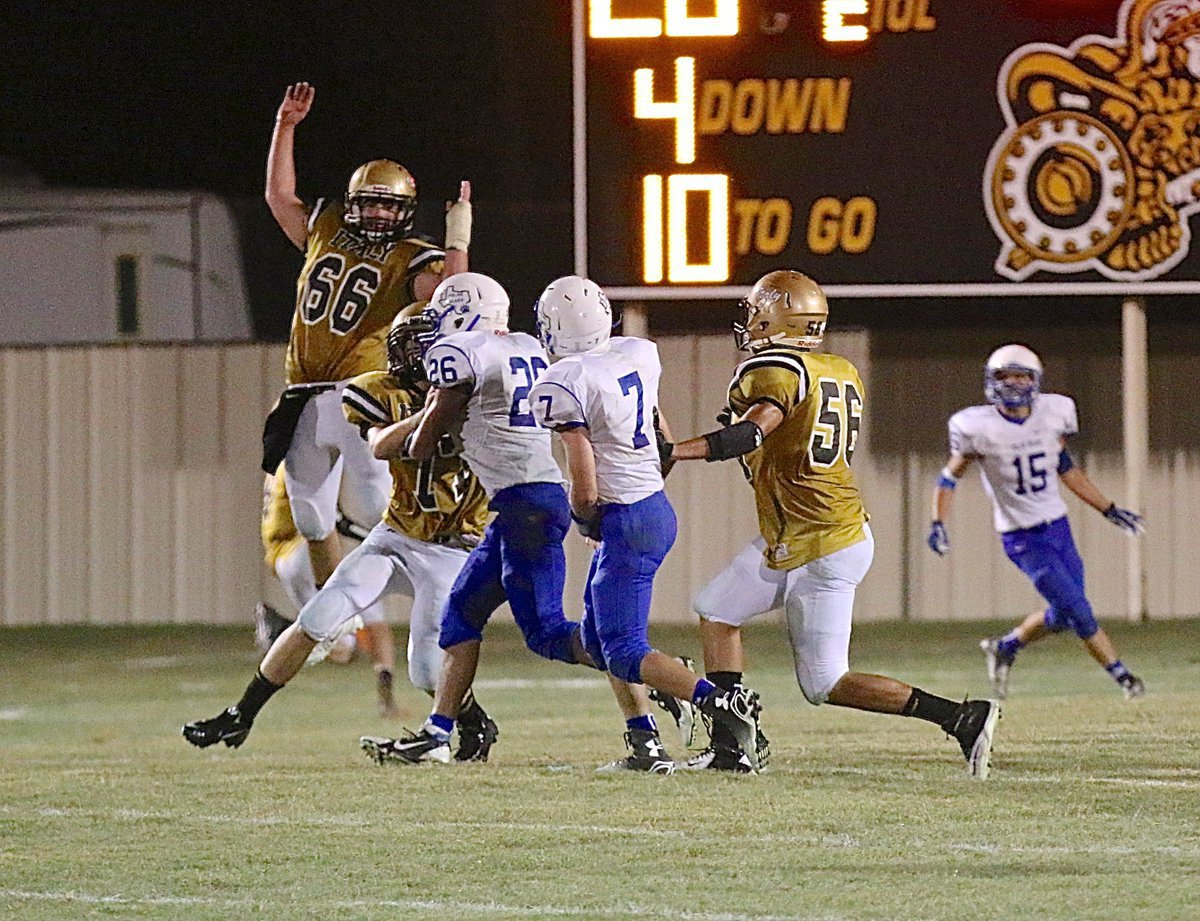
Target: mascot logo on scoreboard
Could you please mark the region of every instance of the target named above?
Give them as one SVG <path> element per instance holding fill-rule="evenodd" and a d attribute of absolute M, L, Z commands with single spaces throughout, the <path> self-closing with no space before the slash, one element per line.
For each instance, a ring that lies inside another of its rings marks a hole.
<path fill-rule="evenodd" d="M 1037 270 L 1072 274 L 1093 269 L 1109 279 L 1129 281 L 1159 277 L 1187 256 L 1191 235 L 1187 217 L 1200 209 L 1200 0 L 1126 0 L 1119 13 L 1116 38 L 1086 35 L 1067 48 L 1044 43 L 1024 45 L 1007 57 L 998 78 L 998 98 L 1008 126 L 991 151 L 984 178 L 984 204 L 1002 247 L 995 268 L 1003 276 L 1020 281 Z"/>

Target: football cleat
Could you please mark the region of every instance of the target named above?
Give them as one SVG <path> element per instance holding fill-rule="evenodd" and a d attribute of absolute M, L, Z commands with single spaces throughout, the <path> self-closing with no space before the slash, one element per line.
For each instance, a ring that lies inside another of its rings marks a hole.
<path fill-rule="evenodd" d="M 390 762 L 397 762 L 415 764 L 424 762 L 449 763 L 450 759 L 449 742 L 431 735 L 426 728 L 417 733 L 408 731 L 406 736 L 395 739 L 382 737 L 364 736 L 360 737 L 360 748 L 380 765 Z"/>
<path fill-rule="evenodd" d="M 768 764 L 770 757 L 770 746 L 769 741 L 758 724 L 758 717 L 756 714 L 756 721 L 755 746 L 759 769 L 765 768 Z"/>
<path fill-rule="evenodd" d="M 666 751 L 657 732 L 646 730 L 628 730 L 623 737 L 630 751 L 628 756 L 598 768 L 597 772 L 603 773 L 627 771 L 643 772 L 668 775 L 674 772 L 675 764 Z"/>
<path fill-rule="evenodd" d="M 255 644 L 260 651 L 267 652 L 282 633 L 290 626 L 291 622 L 278 613 L 271 605 L 261 602 L 256 605 L 254 614 L 255 632 Z"/>
<path fill-rule="evenodd" d="M 753 774 L 757 773 L 751 765 L 750 760 L 744 752 L 736 749 L 729 749 L 722 747 L 710 746 L 688 760 L 682 769 L 691 771 L 706 770 L 713 770 L 744 774 Z"/>
<path fill-rule="evenodd" d="M 740 685 L 731 691 L 713 691 L 700 703 L 700 710 L 714 723 L 714 729 L 718 725 L 725 727 L 733 734 L 738 746 L 747 756 L 752 768 L 757 771 L 760 767 L 757 738 L 758 732 L 758 715 L 761 710 L 758 693 L 749 688 Z"/>
<path fill-rule="evenodd" d="M 401 714 L 394 700 L 394 676 L 392 670 L 384 668 L 376 672 L 376 683 L 378 712 L 381 718 L 396 718 Z"/>
<path fill-rule="evenodd" d="M 997 698 L 1003 700 L 1007 698 L 1009 674 L 1014 659 L 1010 656 L 1006 657 L 1000 652 L 1000 638 L 993 637 L 981 640 L 979 645 L 985 656 L 988 679 Z"/>
<path fill-rule="evenodd" d="M 1128 700 L 1139 698 L 1145 695 L 1146 689 L 1143 681 L 1133 675 L 1129 675 L 1127 679 L 1121 682 L 1125 698 Z"/>
<path fill-rule="evenodd" d="M 189 722 L 182 727 L 182 734 L 189 743 L 202 749 L 223 741 L 227 747 L 237 748 L 246 740 L 253 722 L 245 720 L 235 705 L 231 706 L 211 719 Z"/>
<path fill-rule="evenodd" d="M 457 723 L 459 738 L 459 746 L 454 755 L 454 759 L 461 762 L 472 761 L 487 762 L 491 746 L 498 740 L 499 733 L 497 725 L 472 696 L 469 704 L 460 711 Z"/>
<path fill-rule="evenodd" d="M 674 697 L 656 689 L 649 689 L 649 699 L 670 715 L 677 729 L 682 747 L 686 750 L 692 746 L 695 738 L 697 721 L 699 716 L 696 706 L 689 700 Z M 681 655 L 678 660 L 690 670 L 694 671 L 694 660 Z"/>
<path fill-rule="evenodd" d="M 970 775 L 982 781 L 988 777 L 994 729 L 1000 714 L 1000 702 L 993 700 L 966 700 L 958 706 L 954 719 L 945 730 L 957 740 L 967 762 Z"/>

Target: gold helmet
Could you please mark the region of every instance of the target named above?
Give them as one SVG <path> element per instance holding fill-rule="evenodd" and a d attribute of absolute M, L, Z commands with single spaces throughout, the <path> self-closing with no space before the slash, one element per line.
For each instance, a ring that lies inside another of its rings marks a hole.
<path fill-rule="evenodd" d="M 392 323 L 387 336 L 387 372 L 400 384 L 411 387 L 427 381 L 423 363 L 425 344 L 433 330 L 433 324 L 423 313 L 429 301 L 418 301 L 407 306 L 398 312 Z"/>
<path fill-rule="evenodd" d="M 776 270 L 762 276 L 738 306 L 745 320 L 734 324 L 735 340 L 739 349 L 756 352 L 770 345 L 784 343 L 808 350 L 819 348 L 823 339 L 828 318 L 828 305 L 821 287 L 808 276 L 792 270 Z"/>
<path fill-rule="evenodd" d="M 402 238 L 410 231 L 416 207 L 416 183 L 410 172 L 402 166 L 390 160 L 382 159 L 367 162 L 358 168 L 351 177 L 345 199 L 344 222 L 371 242 L 387 242 Z M 371 205 L 379 206 L 395 211 L 394 215 L 363 217 L 363 208 Z"/>

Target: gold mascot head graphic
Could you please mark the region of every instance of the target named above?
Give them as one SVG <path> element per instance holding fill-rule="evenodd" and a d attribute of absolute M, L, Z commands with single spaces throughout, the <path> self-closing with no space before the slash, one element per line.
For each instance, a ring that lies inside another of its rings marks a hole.
<path fill-rule="evenodd" d="M 1187 216 L 1200 209 L 1200 0 L 1127 0 L 1119 13 L 1116 37 L 1084 36 L 1067 49 L 1048 44 L 1024 45 L 1008 57 L 999 74 L 998 97 L 1008 126 L 991 151 L 984 183 L 985 206 L 1002 247 L 995 267 L 1000 274 L 1018 281 L 1037 271 L 1075 273 L 1092 270 L 1116 281 L 1150 279 L 1164 274 L 1186 257 L 1190 240 Z"/>

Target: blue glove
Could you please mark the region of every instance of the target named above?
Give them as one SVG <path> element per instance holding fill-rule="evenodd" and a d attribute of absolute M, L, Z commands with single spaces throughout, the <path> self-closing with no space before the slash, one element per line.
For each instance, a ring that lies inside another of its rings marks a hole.
<path fill-rule="evenodd" d="M 1144 517 L 1130 510 L 1119 507 L 1113 502 L 1103 513 L 1104 517 L 1131 535 L 1141 534 L 1144 530 Z"/>
<path fill-rule="evenodd" d="M 931 523 L 929 534 L 927 537 L 927 544 L 931 550 L 940 556 L 944 556 L 949 551 L 950 545 L 948 534 L 942 521 L 936 520 Z"/>

